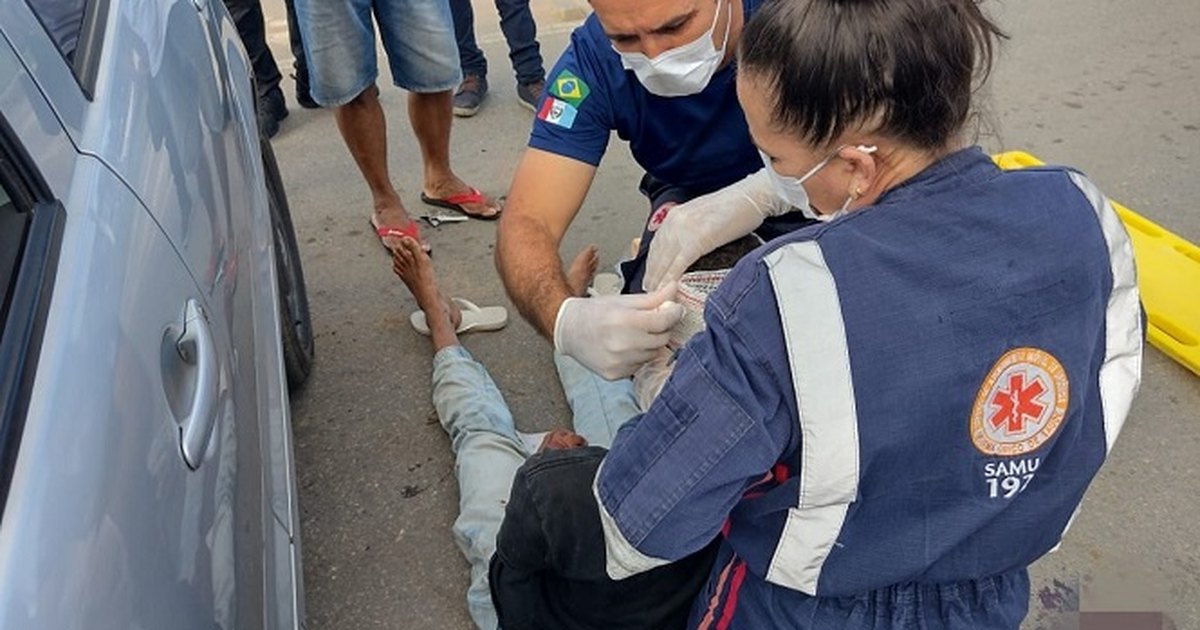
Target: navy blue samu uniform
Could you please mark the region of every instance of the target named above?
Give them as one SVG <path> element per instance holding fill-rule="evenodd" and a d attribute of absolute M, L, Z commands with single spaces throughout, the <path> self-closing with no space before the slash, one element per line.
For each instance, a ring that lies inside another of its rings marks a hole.
<path fill-rule="evenodd" d="M 946 157 L 864 209 L 774 240 L 742 260 L 706 303 L 706 329 L 681 350 L 673 375 L 649 410 L 622 427 L 595 480 L 609 575 L 617 580 L 684 557 L 721 535 L 722 550 L 688 622 L 693 628 L 1017 628 L 1028 610 L 1028 565 L 1057 546 L 1122 426 L 1140 381 L 1143 326 L 1130 242 L 1111 205 L 1085 176 L 1064 168 L 1003 172 L 974 147 Z"/>

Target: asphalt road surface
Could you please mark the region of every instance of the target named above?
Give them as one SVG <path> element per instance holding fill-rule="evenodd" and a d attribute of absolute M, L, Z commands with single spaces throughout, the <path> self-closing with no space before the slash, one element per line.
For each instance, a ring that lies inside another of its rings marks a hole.
<path fill-rule="evenodd" d="M 448 530 L 457 512 L 457 487 L 447 438 L 432 417 L 429 344 L 409 327 L 407 317 L 416 305 L 390 271 L 389 259 L 368 226 L 370 199 L 327 111 L 304 111 L 294 105 L 275 144 L 290 197 L 308 280 L 319 350 L 315 371 L 305 390 L 293 397 L 309 624 L 312 630 L 384 628 L 461 629 L 470 626 L 463 599 L 469 572 Z M 985 3 L 1013 37 L 1006 43 L 983 106 L 979 142 L 990 150 L 1027 149 L 1049 162 L 1071 164 L 1088 173 L 1109 195 L 1190 240 L 1200 243 L 1200 5 L 1194 0 L 1161 0 L 1150 4 L 1108 0 L 1009 1 Z M 1056 628 L 1073 610 L 1166 612 L 1178 628 L 1200 628 L 1200 498 L 1200 380 L 1156 351 L 1148 349 L 1142 391 L 1125 428 L 1060 550 L 1037 563 L 1028 628 Z M 477 30 L 489 59 L 492 94 L 479 116 L 454 122 L 453 165 L 470 183 L 494 195 L 504 194 L 527 137 L 532 114 L 518 105 L 494 6 L 477 0 Z M 550 360 L 551 347 L 514 313 L 504 332 L 471 336 L 464 343 L 492 372 L 523 430 L 563 426 L 569 417 Z M 604 268 L 616 263 L 640 228 L 648 207 L 633 187 L 641 171 L 615 137 L 586 204 L 568 235 L 562 253 L 570 255 L 589 242 L 599 244 Z M 494 224 L 475 221 L 426 230 L 445 291 L 484 304 L 508 304 L 493 266 Z M 390 87 L 386 73 L 381 85 L 389 123 L 390 169 L 410 209 L 419 214 L 420 158 L 407 121 L 404 92 Z M 548 68 L 567 42 L 567 33 L 588 11 L 584 0 L 534 0 Z M 281 2 L 267 0 L 270 40 L 284 69 L 291 68 Z"/>

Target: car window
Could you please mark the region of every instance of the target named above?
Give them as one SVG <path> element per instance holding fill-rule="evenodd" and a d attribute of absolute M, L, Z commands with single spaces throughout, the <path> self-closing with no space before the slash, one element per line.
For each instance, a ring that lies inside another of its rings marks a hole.
<path fill-rule="evenodd" d="M 105 27 L 110 0 L 24 0 L 39 20 L 69 66 L 87 99 L 92 100 L 99 67 L 99 62 L 103 44 Z"/>
<path fill-rule="evenodd" d="M 2 113 L 0 113 L 0 511 L 5 504 L 41 346 L 45 321 L 48 314 L 65 215 L 61 203 L 54 199 L 37 169 Z"/>
<path fill-rule="evenodd" d="M 69 62 L 73 61 L 75 52 L 83 25 L 85 6 L 88 0 L 26 0 L 30 7 L 37 16 L 61 53 Z"/>
<path fill-rule="evenodd" d="M 5 320 L 11 295 L 12 284 L 15 276 L 16 266 L 21 250 L 21 245 L 27 224 L 27 214 L 20 211 L 6 188 L 0 184 L 0 328 Z"/>

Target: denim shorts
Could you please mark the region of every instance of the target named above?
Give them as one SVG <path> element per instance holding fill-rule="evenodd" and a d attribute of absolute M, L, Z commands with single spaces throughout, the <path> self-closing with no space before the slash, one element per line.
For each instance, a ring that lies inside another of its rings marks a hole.
<path fill-rule="evenodd" d="M 412 92 L 431 93 L 454 89 L 461 81 L 459 58 L 448 0 L 296 0 L 295 5 L 309 67 L 311 95 L 321 106 L 334 107 L 348 103 L 374 83 L 378 76 L 375 34 L 372 16 L 377 24 L 395 85 Z"/>

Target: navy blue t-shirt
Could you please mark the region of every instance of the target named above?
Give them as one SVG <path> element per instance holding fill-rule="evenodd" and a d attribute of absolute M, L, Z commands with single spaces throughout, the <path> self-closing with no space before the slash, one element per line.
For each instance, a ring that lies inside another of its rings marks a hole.
<path fill-rule="evenodd" d="M 552 71 L 533 128 L 528 146 L 598 166 L 613 130 L 629 144 L 634 158 L 651 176 L 663 182 L 702 194 L 722 188 L 763 167 L 752 142 L 736 95 L 734 62 L 717 71 L 704 91 L 692 96 L 666 98 L 653 95 L 643 87 L 632 71 L 626 71 L 594 13 L 573 32 L 570 43 Z M 743 0 L 744 16 L 748 20 L 762 0 Z"/>

